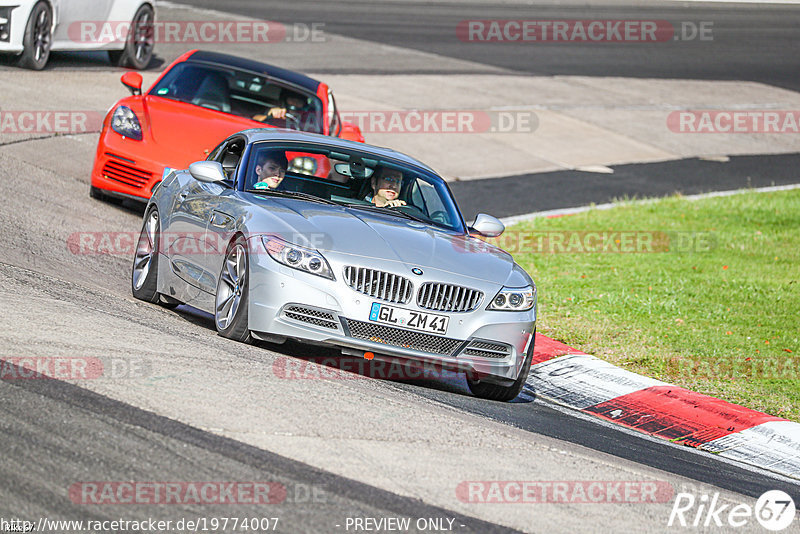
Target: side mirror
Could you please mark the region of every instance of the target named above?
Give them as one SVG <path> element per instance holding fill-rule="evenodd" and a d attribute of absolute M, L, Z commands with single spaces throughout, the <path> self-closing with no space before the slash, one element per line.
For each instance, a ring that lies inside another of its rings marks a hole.
<path fill-rule="evenodd" d="M 504 232 L 505 228 L 504 224 L 496 218 L 490 215 L 484 214 L 478 214 L 473 224 L 471 225 L 470 230 L 478 233 L 486 237 L 498 237 Z"/>
<path fill-rule="evenodd" d="M 222 166 L 219 162 L 211 161 L 199 161 L 189 165 L 189 171 L 193 178 L 201 182 L 208 183 L 217 183 L 225 181 L 227 179 Z"/>
<path fill-rule="evenodd" d="M 364 143 L 365 139 L 359 127 L 355 124 L 345 121 L 338 126 L 339 131 L 335 136 L 345 139 Z"/>
<path fill-rule="evenodd" d="M 131 91 L 132 95 L 137 96 L 142 94 L 142 87 L 143 79 L 140 74 L 135 72 L 129 71 L 122 75 L 121 80 L 122 84 L 126 87 Z"/>

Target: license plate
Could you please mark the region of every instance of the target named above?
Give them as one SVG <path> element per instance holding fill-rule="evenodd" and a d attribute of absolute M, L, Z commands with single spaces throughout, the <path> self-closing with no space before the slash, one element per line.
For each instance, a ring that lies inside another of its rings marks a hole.
<path fill-rule="evenodd" d="M 449 320 L 447 316 L 405 309 L 378 303 L 373 303 L 371 308 L 370 317 L 370 321 L 418 331 L 444 335 L 446 333 Z"/>

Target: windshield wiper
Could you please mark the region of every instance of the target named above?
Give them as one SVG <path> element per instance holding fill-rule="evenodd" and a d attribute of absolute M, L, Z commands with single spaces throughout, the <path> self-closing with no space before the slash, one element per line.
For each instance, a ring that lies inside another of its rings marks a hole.
<path fill-rule="evenodd" d="M 345 207 L 361 209 L 371 211 L 375 211 L 382 213 L 396 215 L 412 220 L 426 224 L 430 224 L 433 222 L 407 213 L 399 210 L 398 208 L 381 207 L 370 204 L 369 205 L 349 203 Z"/>
<path fill-rule="evenodd" d="M 311 194 L 297 191 L 289 191 L 269 189 L 251 189 L 246 191 L 250 193 L 267 194 L 277 196 L 292 198 L 297 198 L 330 205 L 340 205 L 339 203 L 331 200 L 322 198 Z"/>

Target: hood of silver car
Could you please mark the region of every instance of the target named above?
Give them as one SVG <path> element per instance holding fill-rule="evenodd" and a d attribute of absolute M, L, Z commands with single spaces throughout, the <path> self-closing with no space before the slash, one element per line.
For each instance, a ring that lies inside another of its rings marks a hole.
<path fill-rule="evenodd" d="M 514 261 L 509 254 L 476 238 L 453 233 L 411 220 L 377 212 L 285 198 L 267 197 L 257 197 L 254 202 L 263 205 L 271 215 L 279 220 L 284 228 L 282 232 L 271 232 L 288 241 L 316 249 L 323 253 L 343 254 L 357 257 L 402 262 L 410 268 L 434 268 L 460 275 L 502 284 L 506 280 L 514 266 Z M 352 261 L 360 263 L 356 257 Z"/>

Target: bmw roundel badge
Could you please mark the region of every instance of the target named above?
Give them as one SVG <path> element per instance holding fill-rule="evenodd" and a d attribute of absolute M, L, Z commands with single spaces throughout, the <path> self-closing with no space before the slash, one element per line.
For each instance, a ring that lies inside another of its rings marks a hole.
<path fill-rule="evenodd" d="M 416 275 L 422 275 L 423 273 L 423 271 L 419 268 L 415 268 L 417 267 L 411 269 L 412 273 Z"/>

